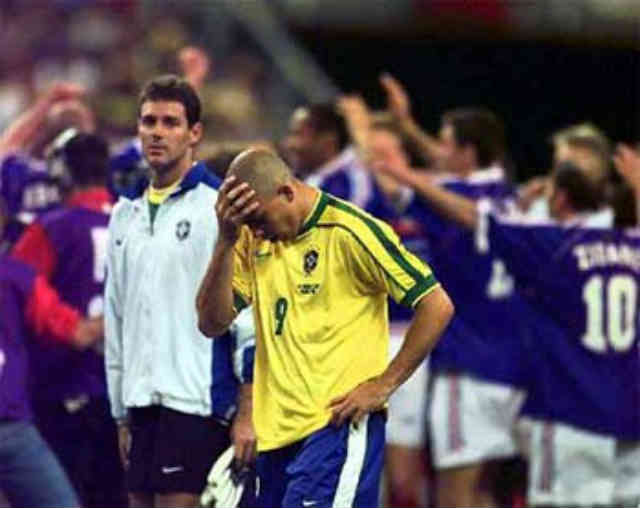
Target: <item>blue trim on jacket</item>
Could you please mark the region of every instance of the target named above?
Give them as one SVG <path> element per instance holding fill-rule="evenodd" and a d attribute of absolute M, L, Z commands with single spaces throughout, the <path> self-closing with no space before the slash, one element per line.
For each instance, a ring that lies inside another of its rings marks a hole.
<path fill-rule="evenodd" d="M 212 359 L 212 383 L 210 389 L 212 415 L 220 419 L 230 421 L 236 411 L 236 404 L 239 385 L 239 381 L 234 373 L 233 364 L 233 353 L 236 343 L 234 336 L 229 331 L 223 335 L 212 340 L 212 346 L 213 350 Z"/>
<path fill-rule="evenodd" d="M 248 347 L 243 351 L 242 366 L 242 371 L 241 375 L 243 383 L 252 383 L 253 381 L 254 364 L 255 352 L 255 346 Z"/>
<path fill-rule="evenodd" d="M 198 184 L 202 183 L 217 190 L 221 184 L 221 180 L 210 171 L 204 162 L 200 161 L 194 164 L 184 177 L 180 185 L 170 196 L 175 197 L 185 193 L 195 188 Z M 133 200 L 141 197 L 149 185 L 149 181 L 146 177 L 138 181 L 132 188 L 123 194 L 127 198 Z"/>

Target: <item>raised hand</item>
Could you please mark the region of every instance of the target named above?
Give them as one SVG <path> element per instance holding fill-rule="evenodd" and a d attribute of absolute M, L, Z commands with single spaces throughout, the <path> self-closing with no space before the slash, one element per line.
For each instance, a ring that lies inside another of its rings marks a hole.
<path fill-rule="evenodd" d="M 352 136 L 358 141 L 358 137 L 366 136 L 370 128 L 371 123 L 370 112 L 363 98 L 358 95 L 346 95 L 339 98 L 337 102 L 338 109 L 344 117 Z"/>
<path fill-rule="evenodd" d="M 186 46 L 179 51 L 178 56 L 178 60 L 183 77 L 188 81 L 196 88 L 201 88 L 209 72 L 211 65 L 210 59 L 204 50 L 195 46 Z"/>
<path fill-rule="evenodd" d="M 385 73 L 380 76 L 380 82 L 386 93 L 387 99 L 387 108 L 397 120 L 402 121 L 411 120 L 411 106 L 408 94 L 400 82 L 388 73 Z"/>
<path fill-rule="evenodd" d="M 255 191 L 249 187 L 248 183 L 237 183 L 236 177 L 232 175 L 226 178 L 220 188 L 217 201 L 215 207 L 220 229 L 220 237 L 230 243 L 235 243 L 239 235 L 242 225 L 245 224 L 250 215 L 258 209 L 260 203 L 255 199 Z"/>
<path fill-rule="evenodd" d="M 61 101 L 74 100 L 81 98 L 86 93 L 86 89 L 82 86 L 71 82 L 55 82 L 45 93 L 46 98 L 52 103 Z"/>

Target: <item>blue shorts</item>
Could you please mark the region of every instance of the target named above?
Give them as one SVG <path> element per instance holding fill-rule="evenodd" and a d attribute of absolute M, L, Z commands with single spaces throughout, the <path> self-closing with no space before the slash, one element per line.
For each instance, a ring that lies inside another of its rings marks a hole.
<path fill-rule="evenodd" d="M 260 453 L 257 460 L 257 469 L 259 480 L 258 507 L 312 508 L 349 507 L 370 508 L 379 506 L 379 490 L 384 454 L 386 416 L 382 411 L 365 416 L 358 426 L 348 423 L 338 427 L 329 425 L 313 433 L 304 439 L 285 447 Z"/>

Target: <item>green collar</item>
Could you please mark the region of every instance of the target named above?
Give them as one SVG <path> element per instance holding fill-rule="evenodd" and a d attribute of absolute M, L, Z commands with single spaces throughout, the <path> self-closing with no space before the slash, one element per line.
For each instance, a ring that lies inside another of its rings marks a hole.
<path fill-rule="evenodd" d="M 323 192 L 319 190 L 319 196 L 317 197 L 313 207 L 309 215 L 303 224 L 303 225 L 298 234 L 299 236 L 307 232 L 315 226 L 325 209 L 329 200 L 327 195 Z"/>

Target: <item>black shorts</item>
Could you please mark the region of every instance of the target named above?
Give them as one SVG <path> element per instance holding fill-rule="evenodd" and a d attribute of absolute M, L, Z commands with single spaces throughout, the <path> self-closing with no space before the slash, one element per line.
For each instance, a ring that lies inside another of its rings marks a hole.
<path fill-rule="evenodd" d="M 64 467 L 84 507 L 126 506 L 125 477 L 118 452 L 118 442 L 116 426 L 111 416 L 107 398 L 89 398 L 82 406 L 70 411 L 63 402 L 57 403 L 38 401 L 33 404 L 38 428 Z"/>
<path fill-rule="evenodd" d="M 159 493 L 201 493 L 205 486 L 208 473 L 217 457 L 230 446 L 230 428 L 210 417 L 187 414 L 159 406 L 150 407 L 130 409 L 131 445 L 127 475 L 127 487 L 130 492 Z"/>

